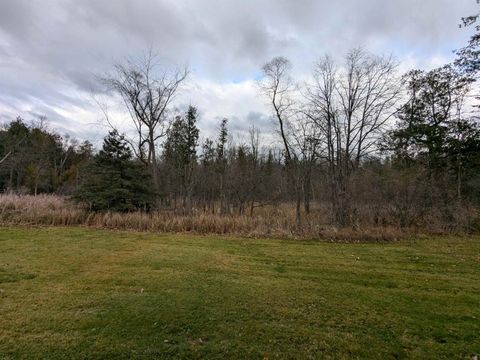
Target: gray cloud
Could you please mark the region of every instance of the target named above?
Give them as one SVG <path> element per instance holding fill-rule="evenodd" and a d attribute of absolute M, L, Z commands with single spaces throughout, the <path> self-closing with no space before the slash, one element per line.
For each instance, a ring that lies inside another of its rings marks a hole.
<path fill-rule="evenodd" d="M 245 128 L 254 120 L 267 129 L 268 116 L 266 108 L 260 104 L 255 93 L 248 95 L 246 91 L 256 91 L 251 87 L 234 87 L 239 82 L 252 81 L 258 74 L 260 65 L 273 56 L 281 54 L 290 57 L 298 74 L 305 74 L 318 56 L 328 53 L 338 57 L 350 48 L 361 45 L 375 52 L 387 52 L 420 66 L 427 66 L 435 59 L 450 60 L 452 50 L 463 45 L 468 37 L 468 31 L 457 29 L 460 18 L 475 12 L 477 8 L 474 0 L 344 0 L 340 1 L 318 0 L 135 0 L 48 0 L 1 0 L 0 5 L 0 110 L 3 118 L 29 111 L 48 114 L 54 123 L 75 134 L 93 136 L 78 124 L 97 120 L 85 118 L 89 112 L 93 118 L 98 111 L 87 94 L 100 91 L 95 76 L 109 71 L 114 63 L 152 47 L 157 50 L 162 61 L 167 65 L 188 63 L 194 72 L 196 82 L 186 99 L 204 107 L 202 126 L 211 130 L 216 120 L 224 115 L 235 119 L 235 128 Z M 243 102 L 220 96 L 224 91 L 232 95 L 239 93 Z M 71 119 L 81 117 L 81 121 Z M 80 116 L 79 109 L 85 112 Z"/>

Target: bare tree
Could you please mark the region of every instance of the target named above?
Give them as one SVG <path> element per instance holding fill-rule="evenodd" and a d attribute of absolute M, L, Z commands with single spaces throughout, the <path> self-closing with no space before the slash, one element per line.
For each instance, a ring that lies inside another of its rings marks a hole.
<path fill-rule="evenodd" d="M 342 226 L 350 223 L 352 190 L 351 186 L 352 178 L 364 158 L 378 150 L 377 145 L 383 129 L 396 112 L 396 105 L 399 98 L 401 89 L 400 82 L 396 74 L 397 65 L 392 58 L 374 56 L 361 50 L 354 50 L 346 55 L 344 68 L 337 68 L 331 58 L 326 57 L 318 62 L 313 73 L 313 82 L 308 85 L 306 114 L 318 128 L 320 134 L 321 150 L 321 157 L 327 161 L 329 171 L 332 196 L 336 219 Z"/>
<path fill-rule="evenodd" d="M 151 51 L 139 61 L 128 60 L 123 64 L 116 64 L 115 69 L 115 75 L 102 79 L 110 88 L 120 95 L 129 113 L 136 132 L 136 140 L 131 144 L 137 157 L 151 169 L 153 182 L 158 191 L 159 185 L 157 155 L 157 143 L 165 136 L 169 121 L 167 116 L 170 104 L 188 75 L 188 69 L 166 69 L 160 67 Z"/>
<path fill-rule="evenodd" d="M 313 122 L 300 111 L 298 111 L 294 121 L 290 125 L 295 152 L 298 158 L 298 176 L 300 177 L 299 181 L 301 182 L 301 191 L 303 195 L 304 210 L 309 215 L 311 208 L 310 206 L 312 198 L 312 177 L 314 169 L 317 163 L 318 155 L 317 157 L 321 134 Z M 299 201 L 297 201 L 297 206 L 299 206 Z"/>
<path fill-rule="evenodd" d="M 301 208 L 302 196 L 305 184 L 302 180 L 306 174 L 303 171 L 302 164 L 306 158 L 309 140 L 305 132 L 306 128 L 302 125 L 303 115 L 299 110 L 297 102 L 298 88 L 290 75 L 291 64 L 285 57 L 276 57 L 262 67 L 264 77 L 260 84 L 261 89 L 271 103 L 274 115 L 277 122 L 284 149 L 285 159 L 285 167 L 290 184 L 294 191 L 296 202 L 296 220 L 297 226 L 301 226 Z M 305 207 L 309 210 L 309 206 Z"/>
<path fill-rule="evenodd" d="M 294 113 L 294 103 L 293 99 L 296 88 L 290 75 L 290 71 L 291 65 L 288 59 L 281 57 L 276 57 L 262 67 L 264 78 L 260 84 L 261 88 L 270 101 L 274 111 L 275 116 L 279 126 L 279 132 L 283 142 L 286 160 L 287 162 L 292 161 L 294 154 L 292 154 L 292 146 L 290 142 L 287 127 L 287 123 Z"/>

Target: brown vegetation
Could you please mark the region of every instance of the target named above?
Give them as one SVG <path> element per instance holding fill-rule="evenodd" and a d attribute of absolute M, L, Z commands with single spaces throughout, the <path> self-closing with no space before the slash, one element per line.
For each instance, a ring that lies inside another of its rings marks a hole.
<path fill-rule="evenodd" d="M 331 209 L 316 203 L 310 214 L 306 215 L 301 228 L 296 227 L 295 209 L 293 205 L 285 204 L 275 207 L 264 207 L 257 209 L 253 216 L 247 215 L 224 215 L 200 213 L 188 216 L 178 215 L 166 210 L 149 213 L 136 212 L 132 213 L 97 213 L 91 212 L 70 202 L 67 198 L 53 195 L 30 196 L 2 195 L 0 199 L 0 225 L 5 226 L 81 226 L 125 230 L 171 233 L 219 234 L 252 237 L 269 237 L 307 240 L 311 239 L 341 241 L 393 241 L 400 238 L 423 234 L 469 233 L 477 230 L 480 225 L 480 215 L 477 210 L 462 208 L 451 211 L 451 222 L 445 221 L 445 213 L 432 211 L 421 214 L 407 226 L 402 226 L 399 210 L 394 208 L 372 209 L 365 207 L 362 212 L 362 216 L 357 218 L 354 225 L 350 227 L 338 228 L 329 224 L 332 216 Z"/>

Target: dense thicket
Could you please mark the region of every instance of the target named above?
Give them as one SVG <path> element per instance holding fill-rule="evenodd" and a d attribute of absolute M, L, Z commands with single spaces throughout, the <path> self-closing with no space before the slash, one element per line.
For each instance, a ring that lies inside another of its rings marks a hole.
<path fill-rule="evenodd" d="M 76 189 L 82 178 L 83 170 L 92 158 L 93 145 L 87 141 L 80 143 L 68 137 L 62 137 L 46 128 L 43 120 L 35 124 L 27 125 L 20 117 L 0 129 L 0 191 L 6 192 L 10 191 L 33 194 L 54 192 L 64 194 L 70 193 Z"/>

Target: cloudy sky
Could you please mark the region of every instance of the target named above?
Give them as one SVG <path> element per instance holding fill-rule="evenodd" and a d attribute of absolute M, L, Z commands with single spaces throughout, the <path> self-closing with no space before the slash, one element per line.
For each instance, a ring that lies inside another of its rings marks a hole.
<path fill-rule="evenodd" d="M 349 49 L 360 46 L 379 54 L 393 54 L 402 64 L 402 69 L 435 67 L 453 59 L 452 51 L 466 43 L 470 31 L 457 27 L 461 17 L 477 12 L 476 0 L 182 0 L 0 0 L 0 123 L 19 116 L 29 121 L 40 115 L 47 115 L 50 126 L 62 134 L 67 132 L 81 139 L 90 139 L 96 143 L 105 135 L 106 129 L 101 125 L 102 115 L 97 102 L 111 103 L 96 80 L 98 76 L 109 72 L 114 64 L 153 48 L 164 66 L 188 65 L 192 72 L 189 82 L 176 101 L 179 108 L 191 103 L 199 108 L 201 115 L 200 127 L 206 135 L 214 131 L 219 118 L 228 117 L 233 130 L 247 129 L 252 123 L 267 133 L 270 126 L 269 111 L 259 94 L 256 83 L 261 65 L 274 56 L 287 56 L 294 65 L 295 75 L 306 77 L 316 59 L 326 53 L 339 58 Z M 120 108 L 111 104 L 111 115 L 119 124 L 126 120 Z"/>

